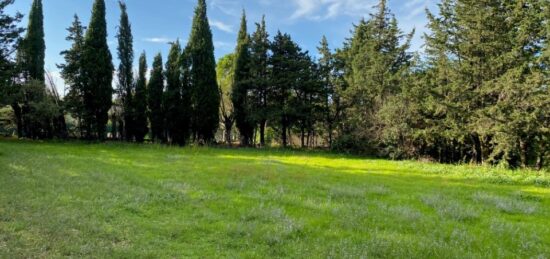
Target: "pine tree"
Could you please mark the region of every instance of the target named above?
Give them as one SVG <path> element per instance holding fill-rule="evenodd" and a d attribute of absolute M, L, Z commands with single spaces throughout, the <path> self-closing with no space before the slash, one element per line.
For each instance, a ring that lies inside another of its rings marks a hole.
<path fill-rule="evenodd" d="M 324 35 L 318 48 L 320 56 L 318 63 L 319 65 L 319 79 L 323 89 L 322 96 L 324 102 L 322 111 L 324 115 L 323 118 L 328 136 L 328 143 L 329 147 L 332 147 L 334 130 L 335 130 L 337 106 L 339 102 L 336 89 L 336 82 L 334 74 L 336 70 L 334 56 L 329 47 L 327 38 Z"/>
<path fill-rule="evenodd" d="M 105 139 L 106 125 L 108 121 L 108 112 L 112 104 L 112 99 L 113 89 L 111 84 L 114 70 L 112 62 L 112 57 L 107 42 L 107 27 L 105 15 L 106 13 L 104 0 L 95 0 L 93 7 L 91 20 L 85 35 L 83 55 L 82 59 L 83 67 L 83 74 L 85 79 L 84 92 L 83 90 L 85 111 L 84 118 L 87 129 L 86 133 L 88 138 Z"/>
<path fill-rule="evenodd" d="M 246 15 L 243 10 L 241 21 L 241 27 L 239 32 L 236 50 L 234 76 L 232 95 L 232 100 L 236 125 L 239 130 L 241 137 L 241 144 L 245 146 L 251 145 L 255 127 L 253 119 L 251 115 L 251 102 L 249 94 L 251 87 L 250 55 L 249 46 L 249 36 L 247 32 Z"/>
<path fill-rule="evenodd" d="M 164 117 L 163 104 L 164 84 L 164 80 L 163 63 L 161 54 L 160 53 L 155 56 L 153 63 L 149 82 L 147 88 L 147 103 L 149 108 L 148 113 L 149 120 L 151 124 L 151 137 L 153 141 L 164 141 Z"/>
<path fill-rule="evenodd" d="M 132 108 L 133 106 L 132 112 L 133 112 L 132 116 L 133 126 L 132 132 L 134 133 L 135 140 L 140 143 L 144 141 L 144 139 L 148 132 L 147 109 L 147 81 L 146 77 L 147 69 L 147 64 L 146 55 L 144 51 L 139 59 L 138 77 L 136 81 L 135 94 L 133 99 Z"/>
<path fill-rule="evenodd" d="M 268 66 L 270 42 L 265 22 L 265 15 L 261 22 L 256 24 L 256 30 L 252 35 L 250 40 L 251 60 L 250 68 L 252 77 L 252 93 L 253 98 L 252 109 L 252 116 L 254 121 L 258 124 L 260 139 L 260 144 L 262 147 L 266 145 L 265 134 L 270 111 L 268 106 L 269 84 L 269 70 Z"/>
<path fill-rule="evenodd" d="M 300 77 L 299 72 L 299 66 L 300 52 L 299 48 L 292 40 L 288 34 L 283 34 L 279 31 L 275 37 L 270 47 L 272 55 L 269 61 L 271 68 L 269 97 L 268 95 L 269 107 L 272 112 L 270 113 L 273 119 L 273 126 L 277 127 L 281 135 L 281 143 L 284 148 L 289 144 L 289 132 L 293 122 L 295 111 L 291 104 L 292 90 L 295 89 Z"/>
<path fill-rule="evenodd" d="M 44 31 L 43 20 L 44 18 L 43 13 L 42 0 L 34 0 L 29 15 L 29 20 L 26 35 L 22 41 L 18 53 L 24 77 L 29 80 L 37 80 L 41 82 L 45 82 L 45 72 L 44 68 L 45 60 L 45 51 L 46 49 L 44 37 L 45 37 Z"/>
<path fill-rule="evenodd" d="M 196 140 L 200 141 L 209 142 L 213 141 L 215 132 L 219 125 L 219 115 L 220 95 L 218 89 L 216 77 L 214 50 L 212 35 L 207 16 L 207 8 L 205 0 L 198 0 L 198 5 L 196 8 L 191 33 L 186 51 L 191 65 L 190 75 L 191 95 L 191 101 L 193 109 L 193 116 L 192 120 L 193 126 L 193 134 Z"/>
<path fill-rule="evenodd" d="M 123 130 L 122 135 L 128 141 L 132 140 L 134 136 L 134 132 L 131 131 L 135 128 L 132 114 L 135 114 L 134 108 L 132 104 L 135 104 L 132 99 L 134 91 L 134 84 L 133 65 L 134 59 L 132 31 L 127 12 L 127 7 L 125 3 L 119 0 L 119 5 L 121 10 L 120 23 L 117 36 L 118 42 L 118 47 L 117 49 L 118 57 L 120 61 L 117 74 L 118 78 L 118 84 L 117 93 L 122 103 Z"/>
<path fill-rule="evenodd" d="M 84 101 L 83 88 L 85 84 L 83 76 L 83 67 L 82 60 L 85 28 L 81 23 L 78 16 L 75 13 L 73 23 L 67 30 L 69 33 L 65 40 L 72 42 L 71 47 L 69 50 L 62 51 L 60 54 L 64 57 L 65 63 L 57 66 L 61 71 L 60 73 L 65 82 L 68 87 L 68 93 L 64 98 L 67 112 L 77 119 L 80 136 L 83 135 L 82 121 L 84 113 Z"/>

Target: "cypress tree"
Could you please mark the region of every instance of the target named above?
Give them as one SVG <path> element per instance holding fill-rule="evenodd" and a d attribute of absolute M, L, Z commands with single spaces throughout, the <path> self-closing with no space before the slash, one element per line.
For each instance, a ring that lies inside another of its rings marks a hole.
<path fill-rule="evenodd" d="M 191 33 L 186 51 L 191 67 L 190 73 L 191 99 L 193 114 L 192 122 L 193 126 L 193 135 L 197 141 L 211 142 L 219 125 L 219 115 L 220 95 L 218 89 L 216 77 L 214 50 L 212 35 L 207 16 L 207 8 L 205 0 L 198 0 L 198 5 L 195 11 Z"/>
<path fill-rule="evenodd" d="M 36 80 L 43 82 L 45 81 L 45 72 L 44 67 L 45 61 L 45 51 L 46 49 L 44 37 L 45 37 L 43 23 L 43 8 L 41 0 L 34 0 L 29 15 L 29 20 L 26 35 L 21 43 L 19 50 L 19 56 L 25 79 Z"/>
<path fill-rule="evenodd" d="M 153 141 L 164 141 L 164 119 L 163 104 L 164 82 L 163 62 L 162 57 L 159 52 L 155 57 L 153 62 L 152 69 L 149 82 L 147 88 L 147 103 L 149 108 L 148 113 L 149 120 L 151 124 L 151 137 Z"/>
<path fill-rule="evenodd" d="M 122 135 L 127 141 L 131 141 L 135 135 L 132 131 L 134 128 L 132 114 L 135 114 L 133 104 L 137 103 L 132 101 L 134 90 L 134 86 L 133 65 L 134 59 L 132 31 L 127 12 L 127 7 L 125 3 L 119 0 L 120 11 L 121 10 L 120 22 L 117 35 L 118 43 L 117 53 L 120 61 L 118 69 L 118 86 L 117 93 L 122 102 L 123 131 Z"/>
<path fill-rule="evenodd" d="M 132 110 L 133 112 L 132 117 L 134 129 L 133 129 L 135 140 L 140 143 L 144 141 L 144 138 L 148 132 L 147 109 L 147 78 L 146 80 L 147 66 L 146 55 L 144 51 L 139 59 L 138 79 L 136 80 L 135 95 L 133 99 Z"/>
<path fill-rule="evenodd" d="M 256 31 L 252 34 L 250 42 L 251 56 L 251 65 L 250 67 L 252 76 L 253 108 L 251 112 L 254 120 L 258 125 L 260 137 L 260 144 L 262 147 L 266 145 L 265 134 L 270 111 L 268 106 L 269 86 L 269 77 L 268 66 L 269 54 L 268 54 L 270 46 L 269 35 L 266 28 L 265 17 L 264 15 L 261 22 L 256 24 Z"/>
<path fill-rule="evenodd" d="M 247 32 L 246 15 L 244 11 L 243 11 L 237 45 L 235 53 L 236 52 L 232 94 L 232 100 L 236 125 L 239 130 L 241 137 L 241 144 L 245 146 L 252 144 L 252 140 L 254 133 L 254 122 L 251 115 L 251 100 L 249 100 L 249 95 L 251 80 L 250 65 L 249 36 Z"/>
<path fill-rule="evenodd" d="M 85 35 L 83 55 L 82 59 L 83 65 L 83 74 L 85 79 L 84 94 L 84 100 L 85 112 L 84 117 L 87 130 L 87 138 L 105 139 L 106 125 L 108 121 L 108 112 L 112 105 L 112 99 L 113 89 L 111 84 L 112 82 L 114 68 L 112 62 L 112 57 L 107 42 L 107 26 L 105 17 L 106 13 L 104 0 L 95 0 L 93 7 L 91 20 Z"/>
<path fill-rule="evenodd" d="M 167 85 L 166 89 L 165 98 L 166 126 L 168 137 L 171 143 L 181 145 L 185 145 L 188 137 L 188 130 L 189 132 L 188 123 L 189 119 L 186 113 L 185 104 L 183 101 L 183 86 L 180 61 L 181 63 L 182 49 L 179 40 L 172 44 L 165 68 L 166 72 L 165 71 Z"/>

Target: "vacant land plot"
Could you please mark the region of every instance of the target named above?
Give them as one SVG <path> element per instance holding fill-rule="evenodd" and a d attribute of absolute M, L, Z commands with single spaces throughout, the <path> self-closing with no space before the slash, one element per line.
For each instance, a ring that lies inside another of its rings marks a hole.
<path fill-rule="evenodd" d="M 0 258 L 32 257 L 217 257 L 330 257 L 337 258 L 380 257 L 460 258 L 468 257 L 491 258 L 548 258 L 550 254 L 550 175 L 527 171 L 512 171 L 471 166 L 452 166 L 413 162 L 399 162 L 349 157 L 320 153 L 266 150 L 195 148 L 176 148 L 119 144 L 41 143 L 0 140 Z"/>

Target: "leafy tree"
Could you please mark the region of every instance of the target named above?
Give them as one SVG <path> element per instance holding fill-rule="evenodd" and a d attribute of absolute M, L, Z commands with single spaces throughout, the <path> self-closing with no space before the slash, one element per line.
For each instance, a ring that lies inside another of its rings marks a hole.
<path fill-rule="evenodd" d="M 132 107 L 133 114 L 132 115 L 134 126 L 133 130 L 137 142 L 143 142 L 145 137 L 149 131 L 148 129 L 147 112 L 147 81 L 146 77 L 147 69 L 147 63 L 146 56 L 145 52 L 139 57 L 139 62 L 138 77 L 136 81 L 135 95 L 134 95 Z"/>
<path fill-rule="evenodd" d="M 254 121 L 258 124 L 260 139 L 260 145 L 265 147 L 266 143 L 265 139 L 267 122 L 270 114 L 268 103 L 269 89 L 269 52 L 270 46 L 269 35 L 267 31 L 264 16 L 261 22 L 256 24 L 256 30 L 252 35 L 250 41 L 251 63 L 250 68 L 252 76 L 252 95 L 253 99 L 251 115 L 252 115 Z"/>
<path fill-rule="evenodd" d="M 198 5 L 196 8 L 191 33 L 186 51 L 190 62 L 190 72 L 191 100 L 193 111 L 193 116 L 192 120 L 193 126 L 193 135 L 197 141 L 211 142 L 214 138 L 215 132 L 219 125 L 219 114 L 220 96 L 217 84 L 215 67 L 214 48 L 212 39 L 212 35 L 207 16 L 207 8 L 205 0 L 198 0 Z"/>
<path fill-rule="evenodd" d="M 164 86 L 164 82 L 163 61 L 160 53 L 155 56 L 153 63 L 149 82 L 147 88 L 147 103 L 149 108 L 148 113 L 149 120 L 151 124 L 151 137 L 153 141 L 164 141 L 164 119 L 163 102 Z"/>
<path fill-rule="evenodd" d="M 13 108 L 15 117 L 16 117 L 17 131 L 18 136 L 23 136 L 22 113 L 21 108 L 15 100 L 14 95 L 17 90 L 13 80 L 17 72 L 15 68 L 15 63 L 13 59 L 13 54 L 16 50 L 20 39 L 20 34 L 24 32 L 24 29 L 18 27 L 18 23 L 22 20 L 22 16 L 19 12 L 12 16 L 5 13 L 5 9 L 9 6 L 14 3 L 14 0 L 0 0 L 0 105 L 10 104 Z"/>
<path fill-rule="evenodd" d="M 241 136 L 241 144 L 245 146 L 251 145 L 254 134 L 255 124 L 251 115 L 251 101 L 249 96 L 251 81 L 249 41 L 249 36 L 247 32 L 246 15 L 243 10 L 241 21 L 241 27 L 238 36 L 238 40 L 235 55 L 235 64 L 232 93 L 233 113 L 234 117 Z"/>
<path fill-rule="evenodd" d="M 117 93 L 122 102 L 123 114 L 122 113 L 123 121 L 123 130 L 122 135 L 127 141 L 131 141 L 136 133 L 134 134 L 133 129 L 138 127 L 133 123 L 139 123 L 134 121 L 132 114 L 138 114 L 134 110 L 133 104 L 138 104 L 132 100 L 134 92 L 134 85 L 133 64 L 134 60 L 133 41 L 132 31 L 127 12 L 127 7 L 125 3 L 119 0 L 119 5 L 121 10 L 120 23 L 117 36 L 118 42 L 118 47 L 117 49 L 118 57 L 120 61 L 118 69 L 118 84 Z"/>
<path fill-rule="evenodd" d="M 105 16 L 105 4 L 104 0 L 96 0 L 94 3 L 90 22 L 85 36 L 82 60 L 83 66 L 83 75 L 85 79 L 85 84 L 83 88 L 84 104 L 85 111 L 84 116 L 87 138 L 105 139 L 106 126 L 108 119 L 108 112 L 111 107 L 113 90 L 112 86 L 113 70 L 112 57 L 107 42 L 107 26 Z"/>
<path fill-rule="evenodd" d="M 233 83 L 234 79 L 235 59 L 235 55 L 234 53 L 228 54 L 223 57 L 218 61 L 216 70 L 217 72 L 218 83 L 220 90 L 221 99 L 220 110 L 222 124 L 224 128 L 225 140 L 228 145 L 232 145 L 233 134 L 233 130 L 235 121 L 233 112 L 232 93 Z"/>

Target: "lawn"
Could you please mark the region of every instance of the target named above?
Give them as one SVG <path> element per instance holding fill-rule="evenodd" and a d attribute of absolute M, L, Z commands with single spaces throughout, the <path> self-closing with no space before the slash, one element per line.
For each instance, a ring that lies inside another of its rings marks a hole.
<path fill-rule="evenodd" d="M 210 148 L 174 148 L 152 145 L 28 142 L 0 139 L 0 258 L 43 257 L 85 257 L 148 258 L 201 257 L 263 258 L 270 257 L 314 258 L 408 257 L 425 258 L 548 258 L 550 254 L 550 174 L 530 171 L 511 171 L 486 167 L 441 165 L 407 161 L 402 162 L 360 158 L 316 152 Z"/>

